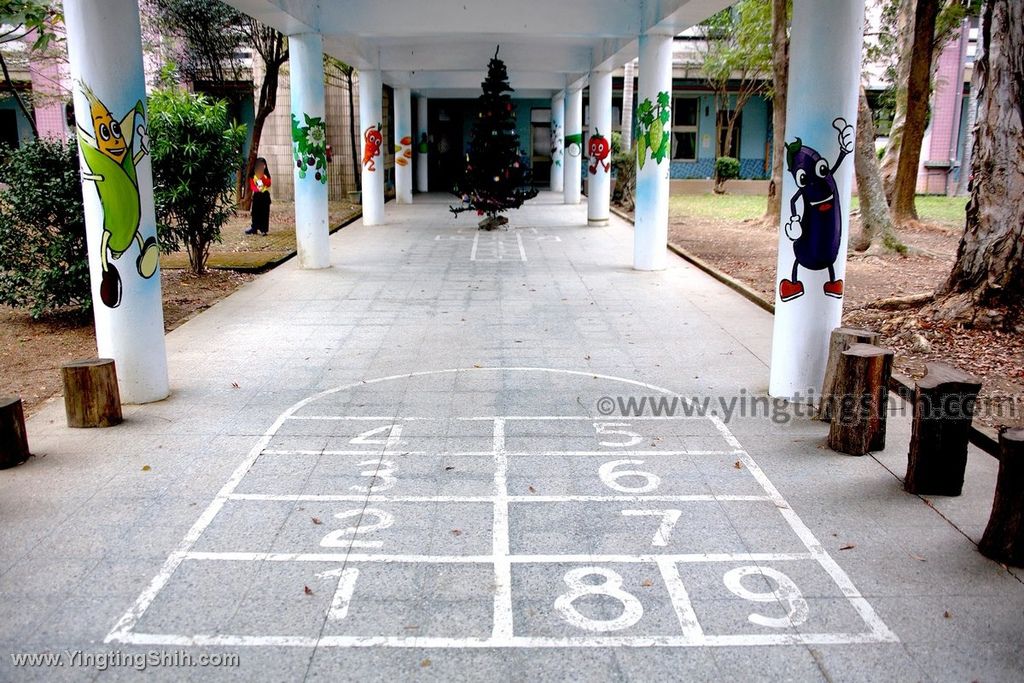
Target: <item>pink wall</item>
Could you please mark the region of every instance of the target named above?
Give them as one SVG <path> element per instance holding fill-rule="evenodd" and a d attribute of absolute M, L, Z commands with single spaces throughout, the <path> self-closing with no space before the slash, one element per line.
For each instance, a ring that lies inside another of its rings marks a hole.
<path fill-rule="evenodd" d="M 922 168 L 918 178 L 918 190 L 923 192 L 945 194 L 948 188 L 947 182 L 956 154 L 957 137 L 959 132 L 963 84 L 964 42 L 962 38 L 967 34 L 958 30 L 945 46 L 938 58 L 935 68 L 935 88 L 932 99 L 931 119 L 927 139 L 927 145 L 922 151 Z"/>

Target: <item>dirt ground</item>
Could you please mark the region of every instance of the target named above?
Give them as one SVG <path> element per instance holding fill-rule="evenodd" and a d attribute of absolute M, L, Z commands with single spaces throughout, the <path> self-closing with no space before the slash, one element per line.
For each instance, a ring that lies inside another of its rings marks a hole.
<path fill-rule="evenodd" d="M 97 356 L 91 316 L 65 315 L 51 316 L 33 321 L 25 311 L 0 306 L 0 394 L 21 396 L 27 412 L 32 413 L 48 398 L 61 392 L 59 365 L 64 362 Z M 253 279 L 253 275 L 224 271 L 212 271 L 199 279 L 186 271 L 163 269 L 162 274 L 165 329 L 170 331 L 234 291 L 243 284 Z"/>
<path fill-rule="evenodd" d="M 843 324 L 876 330 L 882 334 L 883 344 L 896 350 L 895 371 L 913 377 L 923 376 L 926 361 L 943 361 L 977 375 L 984 381 L 975 421 L 988 426 L 1024 426 L 1024 325 L 1010 331 L 968 329 L 919 318 L 923 305 L 899 310 L 883 310 L 872 305 L 880 299 L 931 292 L 947 278 L 954 260 L 962 227 L 953 220 L 926 220 L 921 225 L 899 232 L 904 242 L 923 253 L 904 257 L 897 254 L 865 256 L 851 253 L 848 259 Z M 777 231 L 755 219 L 715 218 L 674 209 L 670 222 L 670 241 L 744 283 L 774 303 L 777 254 Z M 855 215 L 851 223 L 851 233 L 860 232 L 859 220 Z"/>

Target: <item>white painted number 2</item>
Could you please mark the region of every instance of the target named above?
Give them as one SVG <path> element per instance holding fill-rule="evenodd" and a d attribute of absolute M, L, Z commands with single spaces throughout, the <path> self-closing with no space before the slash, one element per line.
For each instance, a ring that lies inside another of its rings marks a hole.
<path fill-rule="evenodd" d="M 360 472 L 361 476 L 371 478 L 367 485 L 351 485 L 350 490 L 359 491 L 367 493 L 378 493 L 390 489 L 398 482 L 394 474 L 394 462 L 387 460 L 368 460 L 357 463 L 357 467 L 368 467 L 372 468 Z"/>
<path fill-rule="evenodd" d="M 350 510 L 335 514 L 335 519 L 342 520 L 363 517 L 358 526 L 350 526 L 330 532 L 320 542 L 321 547 L 382 548 L 383 542 L 379 540 L 364 540 L 352 538 L 357 535 L 365 535 L 391 527 L 394 522 L 394 516 L 383 510 L 372 508 L 366 508 L 362 510 Z M 376 522 L 366 523 L 367 517 L 375 518 Z"/>
<path fill-rule="evenodd" d="M 622 589 L 622 579 L 620 575 L 609 569 L 598 567 L 583 567 L 569 570 L 563 579 L 571 590 L 556 599 L 554 605 L 557 611 L 572 625 L 585 630 L 599 632 L 618 631 L 631 627 L 639 621 L 643 614 L 643 607 L 638 599 Z M 622 613 L 616 618 L 607 620 L 593 619 L 580 613 L 574 606 L 576 600 L 589 595 L 608 596 L 620 602 L 622 606 Z M 584 582 L 584 577 L 601 576 L 603 581 L 597 584 Z"/>
<path fill-rule="evenodd" d="M 625 459 L 607 462 L 599 467 L 599 475 L 603 483 L 615 491 L 634 494 L 647 493 L 660 487 L 661 479 L 655 474 L 638 470 L 615 470 L 621 465 L 644 465 L 644 460 Z M 626 477 L 639 477 L 644 480 L 644 484 L 631 486 L 620 483 L 619 480 Z"/>
<path fill-rule="evenodd" d="M 630 423 L 595 422 L 594 425 L 597 435 L 618 435 L 627 437 L 626 441 L 599 441 L 600 445 L 607 447 L 618 448 L 628 448 L 636 445 L 642 442 L 643 438 L 640 434 L 624 429 L 612 429 L 617 428 L 631 427 Z"/>
<path fill-rule="evenodd" d="M 681 511 L 674 509 L 662 509 L 658 510 L 624 510 L 620 512 L 624 516 L 650 516 L 661 517 L 661 523 L 652 541 L 652 546 L 663 547 L 668 545 L 670 537 L 675 526 L 681 516 Z"/>
<path fill-rule="evenodd" d="M 399 444 L 402 431 L 402 425 L 392 424 L 375 428 L 364 432 L 349 441 L 355 444 L 378 445 L 384 445 L 386 450 L 393 448 Z M 386 438 L 370 438 L 386 432 L 387 434 Z"/>
<path fill-rule="evenodd" d="M 772 628 L 786 628 L 804 623 L 809 618 L 809 607 L 800 590 L 788 576 L 777 570 L 767 567 L 745 566 L 732 569 L 724 575 L 723 580 L 727 588 L 736 595 L 744 599 L 761 603 L 781 603 L 787 610 L 787 615 L 783 617 L 770 617 L 756 613 L 749 614 L 748 619 L 751 623 Z M 742 585 L 743 578 L 749 576 L 762 576 L 777 583 L 777 589 L 769 592 L 758 592 L 752 591 Z"/>

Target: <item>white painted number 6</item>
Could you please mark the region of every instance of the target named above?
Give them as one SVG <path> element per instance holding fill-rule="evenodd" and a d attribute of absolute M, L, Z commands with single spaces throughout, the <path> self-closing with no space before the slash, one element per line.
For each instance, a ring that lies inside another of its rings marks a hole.
<path fill-rule="evenodd" d="M 661 479 L 655 474 L 638 470 L 622 470 L 616 471 L 617 467 L 624 465 L 644 465 L 644 460 L 624 459 L 607 462 L 599 467 L 599 475 L 603 483 L 615 491 L 634 494 L 647 493 L 660 487 Z M 638 477 L 643 478 L 645 483 L 638 486 L 623 485 L 617 481 L 625 477 Z"/>
<path fill-rule="evenodd" d="M 723 580 L 727 588 L 736 595 L 744 599 L 761 603 L 781 603 L 787 610 L 787 615 L 783 617 L 769 617 L 755 613 L 749 614 L 748 619 L 751 623 L 772 628 L 786 628 L 804 623 L 809 618 L 809 607 L 800 590 L 788 576 L 777 570 L 765 567 L 745 566 L 730 570 L 724 575 Z M 770 592 L 753 592 L 742 585 L 743 578 L 748 576 L 762 576 L 777 583 L 777 588 Z"/>
<path fill-rule="evenodd" d="M 643 614 L 643 607 L 638 598 L 622 590 L 622 577 L 610 569 L 596 567 L 583 567 L 569 570 L 563 579 L 571 590 L 555 599 L 554 607 L 572 625 L 585 630 L 599 632 L 618 631 L 631 627 L 639 621 Z M 606 620 L 592 619 L 580 613 L 573 604 L 576 600 L 589 595 L 604 595 L 618 600 L 622 605 L 622 612 L 617 618 Z M 589 576 L 603 577 L 604 581 L 597 584 L 586 583 L 583 579 Z"/>

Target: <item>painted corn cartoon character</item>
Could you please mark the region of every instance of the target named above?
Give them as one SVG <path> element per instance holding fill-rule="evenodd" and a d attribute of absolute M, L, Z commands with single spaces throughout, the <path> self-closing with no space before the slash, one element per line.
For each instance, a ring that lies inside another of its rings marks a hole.
<path fill-rule="evenodd" d="M 596 174 L 599 167 L 603 168 L 605 172 L 609 171 L 610 165 L 607 159 L 610 154 L 611 149 L 607 138 L 595 130 L 595 134 L 590 136 L 588 146 L 588 155 L 592 161 L 589 167 L 590 174 Z"/>
<path fill-rule="evenodd" d="M 148 152 L 140 140 L 144 132 L 145 112 L 143 103 L 139 101 L 123 118 L 117 119 L 89 88 L 83 85 L 82 90 L 89 102 L 91 131 L 78 126 L 79 147 L 87 169 L 83 169 L 82 178 L 95 183 L 103 214 L 103 230 L 100 253 L 102 272 L 100 295 L 104 305 L 113 309 L 120 304 L 123 287 L 120 274 L 111 260 L 119 259 L 133 244 L 137 244 L 139 251 L 135 265 L 137 272 L 144 278 L 151 278 L 156 271 L 159 259 L 159 250 L 155 236 L 143 238 L 139 231 L 141 208 L 136 170 L 136 166 Z M 139 136 L 138 151 L 134 150 L 136 132 Z"/>
<path fill-rule="evenodd" d="M 375 171 L 376 169 L 374 158 L 380 156 L 381 150 L 383 143 L 382 127 L 380 123 L 375 126 L 371 126 L 367 128 L 364 134 L 364 153 L 362 163 L 370 171 Z"/>
<path fill-rule="evenodd" d="M 842 231 L 842 211 L 839 201 L 835 174 L 847 156 L 853 152 L 855 129 L 842 118 L 835 118 L 832 126 L 837 130 L 840 152 L 833 166 L 816 150 L 803 144 L 800 138 L 787 145 L 787 166 L 795 181 L 797 189 L 790 200 L 791 216 L 785 227 L 785 234 L 793 243 L 795 257 L 791 279 L 782 279 L 779 285 L 780 299 L 785 302 L 804 295 L 804 285 L 799 279 L 798 271 L 801 266 L 808 270 L 828 270 L 829 279 L 823 286 L 824 294 L 836 298 L 843 297 L 843 281 L 835 276 L 834 265 L 840 250 Z M 798 213 L 797 205 L 801 199 L 803 203 L 802 213 Z"/>

